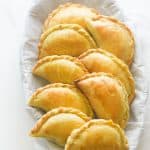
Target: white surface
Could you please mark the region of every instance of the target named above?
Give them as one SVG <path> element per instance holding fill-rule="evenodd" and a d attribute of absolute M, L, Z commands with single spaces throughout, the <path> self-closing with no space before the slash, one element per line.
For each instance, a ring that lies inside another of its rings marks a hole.
<path fill-rule="evenodd" d="M 1 91 L 0 96 L 0 115 L 1 119 L 0 126 L 0 149 L 7 150 L 34 150 L 33 148 L 32 139 L 28 137 L 27 132 L 32 127 L 33 123 L 31 118 L 25 110 L 26 104 L 24 104 L 20 74 L 19 57 L 19 49 L 20 37 L 22 32 L 24 20 L 25 13 L 26 13 L 31 1 L 27 0 L 19 0 L 7 1 L 9 0 L 2 1 L 0 0 L 0 13 L 1 23 L 0 27 L 1 54 L 0 65 L 1 69 L 0 74 L 1 81 L 0 88 Z M 147 36 L 150 37 L 149 33 L 150 24 L 146 17 L 142 16 L 148 16 L 149 12 L 150 13 L 148 0 L 137 1 L 135 0 L 121 0 L 120 3 L 122 7 L 127 12 L 131 12 L 133 9 L 137 14 L 143 17 L 140 18 L 144 20 L 142 24 L 141 22 L 141 27 L 140 32 L 142 33 L 142 30 L 147 30 Z M 149 150 L 150 144 L 149 140 L 150 138 L 150 100 L 148 100 L 146 113 L 145 120 L 146 121 L 145 126 L 145 130 L 141 138 L 138 150 Z M 148 46 L 150 42 L 150 38 L 145 40 L 143 46 L 148 48 L 143 52 L 146 68 L 146 72 L 147 77 L 150 76 L 150 52 Z M 142 37 L 146 36 L 141 34 L 141 38 Z"/>

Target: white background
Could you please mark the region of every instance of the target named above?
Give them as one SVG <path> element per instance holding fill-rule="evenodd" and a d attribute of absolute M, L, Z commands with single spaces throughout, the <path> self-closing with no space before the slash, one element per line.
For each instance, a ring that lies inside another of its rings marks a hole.
<path fill-rule="evenodd" d="M 25 16 L 30 6 L 31 0 L 0 0 L 0 150 L 34 150 L 32 142 L 32 138 L 29 137 L 28 134 L 29 129 L 33 126 L 33 121 L 30 115 L 26 112 L 25 108 L 26 106 L 23 95 L 22 85 L 20 71 L 20 48 L 21 38 L 23 33 L 25 18 Z M 144 50 L 143 52 L 146 69 L 145 68 L 147 79 L 150 75 L 150 30 L 150 16 L 149 18 L 150 10 L 150 0 L 143 0 L 139 1 L 135 0 L 120 0 L 119 2 L 122 9 L 128 14 L 133 13 L 137 15 L 139 20 L 143 20 L 143 23 L 140 23 L 141 27 L 141 37 L 148 36 L 147 40 L 144 40 Z M 149 143 L 150 136 L 150 100 L 148 100 L 146 107 L 146 113 L 145 118 L 144 131 L 142 134 L 138 149 L 137 150 L 150 150 L 150 141 Z M 147 34 L 143 36 L 142 31 L 146 30 Z"/>

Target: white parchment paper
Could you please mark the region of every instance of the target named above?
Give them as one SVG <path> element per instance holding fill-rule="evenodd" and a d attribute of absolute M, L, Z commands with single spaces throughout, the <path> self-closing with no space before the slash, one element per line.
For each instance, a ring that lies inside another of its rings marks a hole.
<path fill-rule="evenodd" d="M 21 56 L 22 78 L 24 87 L 25 99 L 27 100 L 36 89 L 47 84 L 47 82 L 39 78 L 32 75 L 31 71 L 33 66 L 37 62 L 38 50 L 37 45 L 39 41 L 40 36 L 42 32 L 42 28 L 44 21 L 49 13 L 59 5 L 68 2 L 76 2 L 87 5 L 87 6 L 95 8 L 101 12 L 101 14 L 106 15 L 114 16 L 120 20 L 126 23 L 132 30 L 134 34 L 136 43 L 136 51 L 134 61 L 131 70 L 135 79 L 136 87 L 136 96 L 134 101 L 131 106 L 130 119 L 126 129 L 126 133 L 129 142 L 130 150 L 136 150 L 136 148 L 140 139 L 140 135 L 143 129 L 144 113 L 146 101 L 148 94 L 148 89 L 147 84 L 145 80 L 144 73 L 144 65 L 142 61 L 143 60 L 142 55 L 143 50 L 142 43 L 142 39 L 140 39 L 139 32 L 136 24 L 129 16 L 125 16 L 118 6 L 116 2 L 112 0 L 90 0 L 92 1 L 86 0 L 74 0 L 70 1 L 66 0 L 34 0 L 30 10 L 27 17 L 26 22 L 25 34 L 23 38 L 23 44 Z M 63 150 L 54 144 L 43 139 L 39 139 L 35 139 L 34 143 L 35 147 L 35 150 Z M 33 116 L 37 120 L 42 114 L 39 110 L 28 107 L 28 111 L 31 112 L 31 116 Z"/>

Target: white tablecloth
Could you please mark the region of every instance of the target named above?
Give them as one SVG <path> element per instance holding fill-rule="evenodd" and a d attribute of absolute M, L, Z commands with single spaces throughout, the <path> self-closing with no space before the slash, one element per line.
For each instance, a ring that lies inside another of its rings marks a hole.
<path fill-rule="evenodd" d="M 0 79 L 0 112 L 0 119 L 1 117 L 0 126 L 0 149 L 7 150 L 33 150 L 32 138 L 29 137 L 28 134 L 29 129 L 33 126 L 33 121 L 32 119 L 25 109 L 26 105 L 23 99 L 22 83 L 20 73 L 20 45 L 24 27 L 25 18 L 26 12 L 27 14 L 29 8 L 32 1 L 30 0 L 15 0 L 11 1 L 7 0 L 4 1 L 0 0 L 0 42 L 1 40 L 0 47 Z M 126 14 L 132 14 L 133 19 L 135 20 L 138 25 L 138 29 L 143 39 L 143 56 L 145 63 L 145 70 L 148 82 L 150 79 L 150 52 L 149 48 L 150 40 L 150 19 L 148 19 L 150 11 L 149 7 L 150 2 L 147 0 L 138 1 L 134 0 L 120 0 L 120 5 Z M 149 150 L 150 144 L 149 140 L 150 138 L 150 101 L 148 98 L 146 109 L 145 118 L 144 131 L 142 134 L 138 149 L 136 150 Z M 146 30 L 148 32 L 142 32 Z"/>

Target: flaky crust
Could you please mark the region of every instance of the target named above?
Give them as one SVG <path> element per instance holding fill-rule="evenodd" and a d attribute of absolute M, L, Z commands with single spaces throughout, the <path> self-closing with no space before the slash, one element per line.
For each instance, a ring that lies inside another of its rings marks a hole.
<path fill-rule="evenodd" d="M 86 32 L 86 30 L 79 25 L 75 24 L 60 24 L 53 26 L 53 27 L 46 30 L 41 36 L 40 41 L 38 46 L 39 50 L 39 58 L 41 58 L 41 53 L 44 51 L 43 46 L 45 40 L 50 34 L 54 32 L 63 30 L 68 29 L 75 31 L 79 34 L 83 36 L 89 43 L 90 46 L 91 44 L 91 48 L 93 48 L 97 47 L 95 42 L 92 38 L 88 32 Z"/>
<path fill-rule="evenodd" d="M 71 3 L 70 2 L 60 5 L 48 15 L 48 17 L 45 21 L 43 28 L 43 31 L 49 28 L 49 24 L 52 18 L 56 16 L 55 15 L 59 13 L 59 12 L 64 10 L 68 8 L 69 7 L 73 7 L 89 9 L 91 12 L 91 13 L 95 14 L 95 16 L 99 15 L 99 13 L 96 9 L 92 8 L 89 8 L 85 6 L 78 3 Z"/>
<path fill-rule="evenodd" d="M 56 115 L 63 113 L 69 113 L 74 114 L 78 116 L 83 119 L 83 120 L 88 121 L 91 119 L 85 115 L 85 114 L 80 111 L 76 109 L 70 108 L 60 107 L 55 109 L 54 109 L 48 112 L 39 119 L 37 123 L 33 128 L 30 133 L 30 136 L 34 136 L 34 134 L 38 132 L 43 124 L 50 118 Z"/>
<path fill-rule="evenodd" d="M 116 123 L 117 123 L 123 128 L 125 128 L 128 120 L 129 118 L 129 111 L 128 98 L 126 90 L 124 86 L 120 80 L 111 74 L 102 72 L 98 72 L 100 73 L 93 73 L 87 74 L 83 76 L 79 79 L 75 81 L 76 84 L 81 91 L 86 95 L 89 100 L 92 107 L 96 114 L 99 118 L 107 119 L 111 119 Z M 113 80 L 113 83 L 110 83 L 106 80 L 104 79 L 100 80 L 100 84 L 99 86 L 99 81 L 98 79 L 96 84 L 95 82 L 95 77 L 99 78 L 103 77 L 107 77 L 112 82 Z M 89 82 L 88 79 L 92 79 L 93 77 L 93 82 Z M 105 92 L 98 91 L 100 90 L 99 88 L 103 89 L 104 91 Z M 117 102 L 117 106 L 113 105 L 114 102 Z M 117 109 L 119 112 L 115 113 Z M 110 88 L 108 85 L 110 84 Z M 111 99 L 111 103 L 110 101 Z M 101 110 L 100 108 L 101 106 Z M 108 109 L 109 107 L 109 111 Z"/>
<path fill-rule="evenodd" d="M 82 145 L 83 149 L 84 148 L 87 146 L 87 149 L 89 145 L 88 145 L 89 143 L 83 143 L 82 138 L 85 138 L 82 136 L 84 132 L 87 132 L 88 135 L 88 133 L 87 129 L 88 129 L 93 126 L 105 127 L 106 126 L 114 128 L 118 133 L 120 136 L 120 141 L 119 141 L 122 145 L 122 149 L 116 149 L 119 150 L 127 150 L 129 149 L 128 144 L 127 138 L 126 138 L 124 133 L 122 129 L 118 125 L 114 123 L 110 120 L 96 119 L 98 120 L 92 120 L 86 123 L 82 126 L 79 128 L 74 130 L 69 137 L 66 144 L 65 149 L 66 150 L 74 150 L 73 146 L 76 145 L 76 148 Z M 95 137 L 96 137 L 97 132 L 96 134 L 95 132 Z M 95 139 L 90 139 L 93 140 Z M 99 148 L 98 146 L 97 149 Z M 96 131 L 92 131 L 94 132 Z M 105 138 L 107 138 L 106 136 Z M 100 138 L 99 140 L 101 140 Z M 83 144 L 87 144 L 85 145 Z"/>
<path fill-rule="evenodd" d="M 75 94 L 79 97 L 81 98 L 77 98 L 84 102 L 84 106 L 85 105 L 83 108 L 85 107 L 86 109 L 86 112 L 84 112 L 85 110 L 80 110 L 88 115 L 88 116 L 93 117 L 94 115 L 92 110 L 89 104 L 87 99 L 86 98 L 77 88 L 78 87 L 74 87 L 76 86 L 74 85 L 59 83 L 52 83 L 54 84 L 49 84 L 36 90 L 32 95 L 28 101 L 28 105 L 40 108 L 46 110 L 47 110 L 48 104 L 46 103 L 45 109 L 44 107 L 39 105 L 37 107 L 36 102 L 36 100 L 37 98 L 39 103 L 40 99 L 38 98 L 38 94 L 39 95 L 43 92 L 49 89 L 58 88 L 70 89 Z M 56 93 L 55 94 L 54 92 L 55 96 L 57 96 Z M 76 105 L 73 107 L 77 107 Z M 50 98 L 49 100 L 51 100 Z M 82 96 L 84 97 L 81 97 Z"/>
<path fill-rule="evenodd" d="M 107 20 L 114 23 L 119 26 L 126 31 L 127 31 L 130 36 L 131 40 L 130 47 L 131 52 L 130 50 L 130 56 L 128 56 L 128 59 L 127 57 L 125 61 L 124 59 L 125 63 L 129 64 L 127 65 L 131 65 L 131 64 L 133 60 L 134 54 L 135 44 L 134 37 L 130 29 L 123 23 L 113 17 L 101 15 L 97 16 L 99 17 L 93 19 L 92 21 L 94 22 L 95 21 L 101 21 L 102 19 Z M 97 46 L 98 44 L 101 48 L 100 42 L 99 44 L 97 39 L 96 41 L 96 36 L 94 36 L 94 32 L 91 31 L 92 29 L 90 30 L 91 27 L 89 26 L 88 27 L 89 32 L 90 32 L 97 43 Z M 88 25 L 90 21 L 89 19 L 86 19 L 87 23 Z M 102 47 L 105 49 L 107 48 Z M 108 49 L 107 49 L 108 51 L 110 50 Z M 94 26 L 92 27 L 93 28 L 94 28 Z M 108 44 L 109 46 L 109 43 Z"/>
<path fill-rule="evenodd" d="M 129 101 L 129 103 L 131 103 L 134 97 L 135 93 L 135 86 L 133 77 L 129 70 L 128 66 L 122 61 L 119 59 L 114 55 L 110 53 L 105 50 L 99 48 L 97 49 L 91 49 L 85 52 L 78 57 L 81 62 L 83 62 L 83 63 L 86 67 L 86 64 L 84 64 L 84 61 L 82 61 L 87 56 L 94 53 L 99 53 L 110 58 L 122 71 L 125 75 L 125 76 L 128 80 L 128 84 L 130 85 L 130 91 L 128 90 L 126 86 L 125 87 L 127 90 Z M 113 74 L 113 72 L 108 72 L 111 73 Z M 119 77 L 119 73 L 118 76 L 116 77 Z M 124 82 L 123 84 L 125 85 Z"/>

